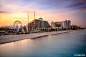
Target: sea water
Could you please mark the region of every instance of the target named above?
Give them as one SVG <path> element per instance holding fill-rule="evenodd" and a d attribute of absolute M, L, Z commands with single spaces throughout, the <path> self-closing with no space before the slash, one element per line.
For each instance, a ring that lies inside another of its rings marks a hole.
<path fill-rule="evenodd" d="M 57 35 L 51 35 L 44 37 L 31 39 L 27 39 L 15 42 L 8 43 L 4 44 L 0 44 L 0 57 L 74 57 L 80 55 L 80 56 L 84 56 L 85 55 L 86 56 L 85 52 L 86 54 L 86 30 L 75 30 L 75 31 L 67 33 L 65 33 Z"/>

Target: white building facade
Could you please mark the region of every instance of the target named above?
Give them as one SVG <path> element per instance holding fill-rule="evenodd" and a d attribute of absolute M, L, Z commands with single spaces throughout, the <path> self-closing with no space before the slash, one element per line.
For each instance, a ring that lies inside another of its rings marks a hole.
<path fill-rule="evenodd" d="M 64 29 L 68 29 L 71 28 L 71 21 L 70 20 L 66 20 L 62 22 L 62 25 Z"/>

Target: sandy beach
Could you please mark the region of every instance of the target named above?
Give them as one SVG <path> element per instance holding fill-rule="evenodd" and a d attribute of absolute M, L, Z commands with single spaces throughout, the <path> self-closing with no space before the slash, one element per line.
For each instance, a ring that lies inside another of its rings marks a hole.
<path fill-rule="evenodd" d="M 13 35 L 4 35 L 0 36 L 0 44 L 9 43 L 9 42 L 13 42 L 25 39 L 29 39 L 34 38 L 42 37 L 50 35 L 56 35 L 66 33 L 73 31 L 74 30 L 69 30 L 67 31 L 57 31 L 47 32 L 37 33 L 25 34 Z"/>

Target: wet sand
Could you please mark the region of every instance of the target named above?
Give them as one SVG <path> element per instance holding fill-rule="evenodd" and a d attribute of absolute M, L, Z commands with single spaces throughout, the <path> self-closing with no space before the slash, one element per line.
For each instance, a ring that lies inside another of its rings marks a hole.
<path fill-rule="evenodd" d="M 9 42 L 13 42 L 25 39 L 30 39 L 35 38 L 44 37 L 50 35 L 56 35 L 66 33 L 73 31 L 74 30 L 69 30 L 67 31 L 59 31 L 47 32 L 37 33 L 25 34 L 13 35 L 4 35 L 0 36 L 0 44 L 9 43 Z"/>

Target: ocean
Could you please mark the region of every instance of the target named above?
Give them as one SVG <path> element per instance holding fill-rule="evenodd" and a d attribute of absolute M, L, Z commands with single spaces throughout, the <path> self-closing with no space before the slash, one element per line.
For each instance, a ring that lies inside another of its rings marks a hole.
<path fill-rule="evenodd" d="M 85 52 L 86 54 L 86 29 L 83 30 L 77 30 L 67 33 L 65 33 L 57 35 L 51 35 L 44 37 L 37 38 L 31 39 L 27 39 L 14 42 L 2 44 L 0 44 L 0 57 L 71 57 L 82 56 L 86 56 Z"/>

